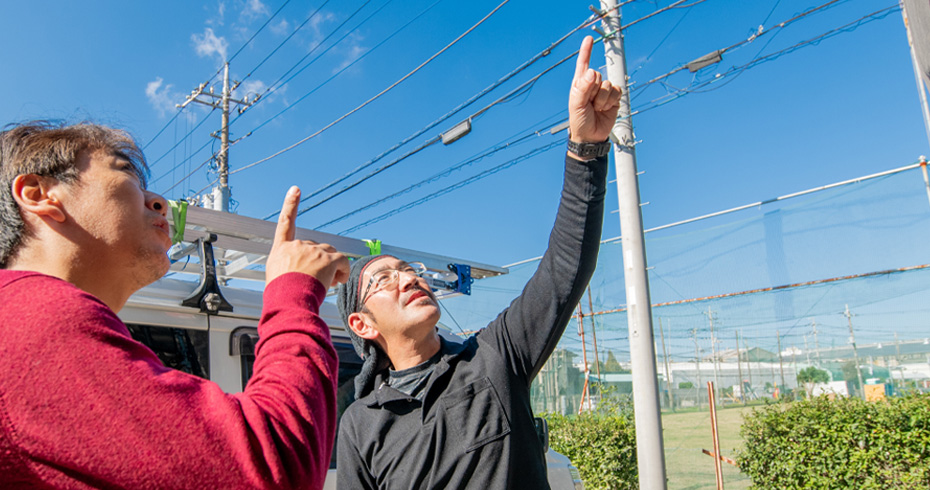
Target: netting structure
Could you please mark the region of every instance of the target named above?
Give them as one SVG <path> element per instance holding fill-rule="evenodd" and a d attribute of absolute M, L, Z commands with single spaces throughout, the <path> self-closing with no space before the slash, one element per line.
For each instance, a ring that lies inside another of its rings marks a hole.
<path fill-rule="evenodd" d="M 880 174 L 833 185 L 645 233 L 658 380 L 663 414 L 707 408 L 707 381 L 715 382 L 717 405 L 743 406 L 757 400 L 805 396 L 813 386 L 798 380 L 799 373 L 811 367 L 827 372 L 830 380 L 817 386 L 837 391 L 839 396 L 862 396 L 868 386 L 882 385 L 889 396 L 907 389 L 930 390 L 930 194 L 925 165 L 915 164 Z M 552 357 L 533 383 L 534 411 L 573 413 L 596 406 L 601 392 L 633 395 L 620 239 L 607 239 L 601 244 L 597 269 L 584 298 Z M 517 296 L 538 265 L 538 259 L 512 266 L 508 275 L 475 282 L 472 297 L 448 299 L 444 306 L 458 328 L 467 333 L 482 328 Z M 666 452 L 694 452 L 695 448 L 684 448 L 666 433 Z M 695 457 L 712 466 L 712 459 L 697 452 Z M 674 488 L 674 470 L 669 468 L 670 486 Z M 737 427 L 721 427 L 721 431 L 739 432 Z"/>

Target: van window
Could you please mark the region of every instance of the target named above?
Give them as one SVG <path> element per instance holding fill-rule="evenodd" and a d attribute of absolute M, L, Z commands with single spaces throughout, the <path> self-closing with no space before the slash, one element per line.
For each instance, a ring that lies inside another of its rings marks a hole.
<path fill-rule="evenodd" d="M 165 366 L 191 374 L 209 380 L 209 364 L 208 335 L 206 331 L 184 329 L 180 328 L 154 326 L 135 324 L 128 324 L 127 326 L 133 339 L 144 344 L 154 352 Z"/>
<path fill-rule="evenodd" d="M 361 371 L 362 361 L 355 351 L 351 343 L 336 341 L 332 342 L 336 349 L 339 360 L 337 395 L 337 427 L 344 411 L 354 400 L 354 378 Z M 231 337 L 230 354 L 241 356 L 242 376 L 242 387 L 246 385 L 252 374 L 252 366 L 255 360 L 254 349 L 258 341 L 258 336 L 256 330 L 250 327 L 241 327 L 234 330 Z M 336 468 L 336 445 L 334 445 L 330 466 L 331 470 Z"/>

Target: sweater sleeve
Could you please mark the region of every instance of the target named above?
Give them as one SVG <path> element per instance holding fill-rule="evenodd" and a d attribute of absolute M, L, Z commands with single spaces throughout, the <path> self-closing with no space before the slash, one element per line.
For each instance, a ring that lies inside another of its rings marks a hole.
<path fill-rule="evenodd" d="M 319 488 L 323 485 L 333 442 L 335 426 L 335 385 L 338 363 L 326 323 L 316 314 L 326 289 L 309 275 L 293 273 L 276 278 L 266 289 L 253 377 L 242 394 L 229 395 L 213 382 L 166 368 L 147 347 L 131 339 L 124 324 L 99 300 L 63 282 L 39 275 L 23 278 L 0 289 L 4 309 L 0 315 L 0 330 L 7 333 L 0 342 L 0 413 L 0 435 L 13 450 L 0 456 L 20 465 L 29 478 L 55 487 L 146 488 Z"/>
<path fill-rule="evenodd" d="M 521 293 L 478 337 L 479 342 L 491 343 L 507 362 L 512 372 L 528 386 L 555 348 L 595 269 L 602 228 L 606 188 L 607 156 L 585 163 L 566 157 L 564 180 L 560 204 L 546 251 L 539 264 L 538 268 Z"/>

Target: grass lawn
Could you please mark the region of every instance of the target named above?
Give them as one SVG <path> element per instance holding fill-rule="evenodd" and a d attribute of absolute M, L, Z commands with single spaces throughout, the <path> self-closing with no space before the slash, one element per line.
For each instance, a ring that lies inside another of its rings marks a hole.
<path fill-rule="evenodd" d="M 702 453 L 702 449 L 713 451 L 709 409 L 703 411 L 671 413 L 663 413 L 662 417 L 668 486 L 668 490 L 716 490 L 714 461 L 712 457 Z M 718 407 L 717 413 L 721 455 L 735 459 L 735 451 L 742 443 L 739 434 L 743 413 L 749 413 L 753 408 L 740 405 L 730 408 Z M 730 490 L 745 489 L 749 488 L 751 481 L 734 466 L 722 462 L 724 488 Z"/>

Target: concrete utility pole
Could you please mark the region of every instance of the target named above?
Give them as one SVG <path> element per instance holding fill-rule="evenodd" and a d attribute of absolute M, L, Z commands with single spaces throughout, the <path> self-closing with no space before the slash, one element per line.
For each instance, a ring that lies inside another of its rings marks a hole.
<path fill-rule="evenodd" d="M 852 346 L 854 354 L 854 359 L 858 381 L 859 383 L 861 396 L 864 400 L 866 399 L 863 379 L 860 366 L 860 362 L 853 329 L 851 322 L 851 314 L 846 303 L 844 316 L 847 317 L 850 334 L 850 342 Z"/>
<path fill-rule="evenodd" d="M 814 344 L 817 355 L 818 364 L 822 361 L 821 356 L 818 338 L 818 333 L 816 319 L 812 323 L 812 328 L 814 339 Z"/>
<path fill-rule="evenodd" d="M 601 0 L 601 7 L 606 14 L 602 18 L 602 27 L 607 36 L 604 42 L 608 80 L 623 88 L 618 118 L 613 130 L 614 151 L 622 242 L 622 248 L 633 381 L 639 488 L 643 490 L 666 489 L 666 475 L 654 338 L 648 282 L 639 189 L 637 179 L 631 112 L 619 8 L 616 0 Z"/>
<path fill-rule="evenodd" d="M 208 82 L 201 83 L 197 89 L 193 90 L 183 103 L 176 106 L 182 109 L 192 102 L 206 105 L 215 109 L 220 109 L 222 113 L 221 127 L 218 132 L 211 135 L 220 139 L 221 143 L 220 152 L 216 155 L 219 177 L 218 186 L 213 189 L 213 209 L 227 212 L 229 211 L 230 191 L 228 183 L 229 165 L 228 151 L 229 147 L 229 111 L 231 102 L 237 104 L 240 113 L 259 100 L 260 95 L 256 95 L 250 102 L 247 95 L 243 100 L 232 99 L 231 94 L 238 87 L 240 82 L 236 82 L 230 87 L 229 70 L 229 62 L 224 64 L 224 79 L 222 95 L 215 95 L 212 85 L 207 92 Z M 207 99 L 202 101 L 201 97 Z"/>

